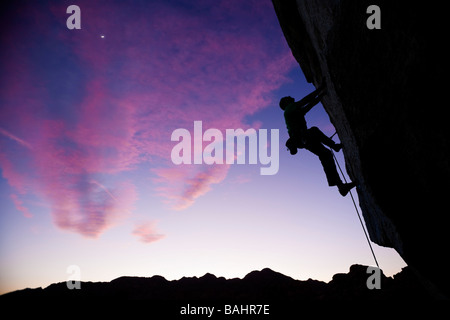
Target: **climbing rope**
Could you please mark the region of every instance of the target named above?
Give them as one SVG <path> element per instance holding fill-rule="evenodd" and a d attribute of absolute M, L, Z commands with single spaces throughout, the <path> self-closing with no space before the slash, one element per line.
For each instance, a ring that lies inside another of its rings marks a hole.
<path fill-rule="evenodd" d="M 378 269 L 380 269 L 376 256 L 374 252 L 367 232 L 365 228 L 359 211 L 352 193 L 351 190 L 349 192 L 355 209 L 361 225 L 363 230 L 369 246 L 374 259 Z M 339 163 L 332 149 L 330 147 L 329 151 L 330 150 L 336 163 L 343 178 L 346 184 L 348 182 L 347 181 Z M 336 132 L 329 138 L 331 139 L 338 132 Z"/>

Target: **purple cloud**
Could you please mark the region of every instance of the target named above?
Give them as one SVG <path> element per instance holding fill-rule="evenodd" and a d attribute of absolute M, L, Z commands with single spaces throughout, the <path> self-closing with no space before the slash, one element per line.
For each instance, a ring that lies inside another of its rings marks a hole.
<path fill-rule="evenodd" d="M 155 242 L 164 238 L 165 236 L 161 234 L 156 231 L 156 222 L 152 221 L 147 221 L 149 222 L 138 223 L 132 233 L 134 236 L 138 237 L 139 240 L 144 243 L 150 243 Z"/>
<path fill-rule="evenodd" d="M 134 7 L 121 2 L 78 1 L 82 14 L 82 30 L 69 30 L 65 27 L 66 5 L 54 5 L 47 11 L 25 6 L 17 9 L 24 15 L 10 18 L 25 20 L 14 23 L 14 28 L 1 34 L 3 53 L 0 93 L 1 112 L 0 123 L 0 164 L 3 176 L 20 197 L 12 198 L 19 210 L 27 212 L 22 199 L 28 194 L 37 195 L 50 203 L 52 217 L 57 227 L 94 238 L 131 213 L 138 195 L 135 185 L 126 175 L 144 164 L 150 164 L 154 170 L 144 174 L 155 175 L 155 191 L 176 209 L 185 208 L 210 190 L 211 186 L 224 180 L 230 166 L 175 167 L 170 163 L 171 133 L 176 128 L 191 128 L 194 120 L 202 120 L 206 127 L 223 130 L 227 128 L 248 128 L 245 118 L 270 105 L 272 101 L 270 93 L 286 81 L 285 75 L 296 65 L 282 38 L 271 4 L 259 1 L 227 1 L 216 1 L 212 7 L 209 2 L 198 2 L 195 7 L 181 7 L 162 2 Z"/>

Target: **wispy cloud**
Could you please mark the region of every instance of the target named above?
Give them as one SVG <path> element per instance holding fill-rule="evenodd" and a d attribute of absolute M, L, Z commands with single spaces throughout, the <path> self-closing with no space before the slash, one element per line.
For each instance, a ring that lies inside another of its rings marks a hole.
<path fill-rule="evenodd" d="M 23 205 L 23 201 L 19 198 L 19 196 L 15 194 L 11 194 L 10 197 L 12 199 L 15 206 L 17 210 L 21 211 L 25 217 L 30 218 L 34 217 L 33 216 L 30 212 L 28 208 Z"/>
<path fill-rule="evenodd" d="M 134 186 L 130 184 L 124 183 L 113 191 L 115 195 L 113 197 L 101 187 L 88 182 L 78 181 L 78 184 L 69 190 L 66 189 L 59 192 L 52 191 L 54 193 L 46 195 L 53 201 L 52 213 L 55 223 L 60 227 L 64 229 L 76 232 L 84 236 L 92 238 L 96 238 L 109 228 L 123 219 L 128 217 L 132 211 L 137 197 Z"/>
<path fill-rule="evenodd" d="M 25 7 L 20 12 L 34 12 L 20 16 L 24 21 L 14 23 L 17 28 L 1 34 L 3 47 L 0 95 L 1 105 L 0 134 L 9 139 L 1 139 L 0 163 L 3 175 L 18 193 L 37 195 L 50 203 L 52 217 L 57 227 L 91 237 L 97 237 L 115 223 L 117 219 L 131 214 L 138 195 L 135 184 L 127 175 L 144 164 L 152 166 L 156 177 L 155 191 L 176 209 L 186 208 L 226 177 L 229 165 L 209 166 L 175 167 L 170 163 L 171 132 L 178 127 L 190 128 L 195 120 L 202 120 L 205 126 L 217 128 L 247 128 L 246 117 L 270 105 L 272 101 L 270 93 L 286 81 L 285 74 L 296 64 L 283 40 L 270 3 L 228 1 L 199 2 L 197 10 L 162 2 L 146 5 L 127 6 L 122 2 L 79 1 L 83 19 L 81 30 L 70 31 L 63 25 L 55 27 L 55 17 L 65 16 L 65 5 L 54 5 L 49 12 Z M 36 12 L 39 23 L 33 18 Z M 102 40 L 100 33 L 107 35 Z"/>
<path fill-rule="evenodd" d="M 4 129 L 0 128 L 0 134 L 1 134 L 13 140 L 18 143 L 24 147 L 29 148 L 27 149 L 32 149 L 32 146 L 27 142 Z"/>
<path fill-rule="evenodd" d="M 192 167 L 185 165 L 168 168 L 160 168 L 152 170 L 157 176 L 153 181 L 160 186 L 157 189 L 159 195 L 166 198 L 166 202 L 173 210 L 182 210 L 193 204 L 196 199 L 210 191 L 213 185 L 222 182 L 226 176 L 230 166 L 225 164 L 216 166 L 204 165 L 196 165 Z"/>
<path fill-rule="evenodd" d="M 135 236 L 142 242 L 145 243 L 150 243 L 155 242 L 164 238 L 166 236 L 162 234 L 161 234 L 156 231 L 156 222 L 152 221 L 146 221 L 148 222 L 143 222 L 136 225 L 135 228 L 132 233 Z"/>

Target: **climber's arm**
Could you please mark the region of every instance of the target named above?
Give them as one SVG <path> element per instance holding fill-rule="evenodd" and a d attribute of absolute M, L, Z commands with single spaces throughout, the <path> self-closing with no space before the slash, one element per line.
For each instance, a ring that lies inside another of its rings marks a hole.
<path fill-rule="evenodd" d="M 302 113 L 305 114 L 309 112 L 313 107 L 319 103 L 321 99 L 324 94 L 323 92 L 316 97 L 314 98 L 310 101 L 303 107 L 302 108 Z"/>
<path fill-rule="evenodd" d="M 302 108 L 302 113 L 305 114 L 309 112 L 319 101 L 320 103 L 320 99 L 314 100 L 314 101 L 308 104 Z"/>
<path fill-rule="evenodd" d="M 311 94 L 309 94 L 309 95 L 298 101 L 294 103 L 295 105 L 296 110 L 297 110 L 305 114 L 310 111 L 310 109 L 316 105 L 320 100 L 320 98 L 318 97 L 316 97 Z"/>
<path fill-rule="evenodd" d="M 316 104 L 320 102 L 321 99 L 325 93 L 324 89 L 324 85 L 323 85 L 317 89 L 306 96 L 300 100 L 296 102 L 295 101 L 296 108 L 302 109 L 301 110 L 304 115 L 305 114 L 311 110 Z"/>

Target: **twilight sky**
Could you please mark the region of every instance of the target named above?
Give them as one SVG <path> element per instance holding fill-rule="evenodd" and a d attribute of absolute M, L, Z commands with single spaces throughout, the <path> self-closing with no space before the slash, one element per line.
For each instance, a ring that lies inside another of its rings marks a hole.
<path fill-rule="evenodd" d="M 329 188 L 318 158 L 303 150 L 293 157 L 283 148 L 287 135 L 282 112 L 277 105 L 280 97 L 290 95 L 299 99 L 315 88 L 307 84 L 284 39 L 270 0 L 241 1 L 237 0 L 71 1 L 15 1 L 1 12 L 0 91 L 0 293 L 28 287 L 45 286 L 68 279 L 67 266 L 80 266 L 82 281 L 108 281 L 123 275 L 151 276 L 158 274 L 170 280 L 188 276 L 201 276 L 208 272 L 228 278 L 242 277 L 249 272 L 267 267 L 297 279 L 311 278 L 326 281 L 335 273 L 346 272 L 351 264 L 374 264 L 350 197 L 342 198 L 335 188 Z M 215 128 L 225 134 L 226 129 L 280 129 L 279 154 L 279 171 L 274 175 L 260 175 L 261 161 L 256 164 L 172 164 L 171 150 L 178 143 L 170 140 L 176 128 L 185 128 L 193 135 L 194 121 L 202 121 L 203 129 Z M 388 276 L 398 272 L 405 264 L 395 251 L 374 245 L 380 266 Z M 317 126 L 330 136 L 335 131 L 322 107 L 318 105 L 307 116 L 308 124 Z M 81 8 L 81 30 L 68 30 L 66 8 L 73 3 Z"/>

